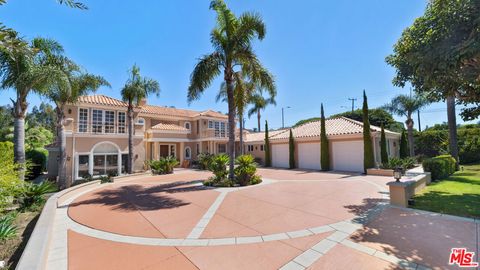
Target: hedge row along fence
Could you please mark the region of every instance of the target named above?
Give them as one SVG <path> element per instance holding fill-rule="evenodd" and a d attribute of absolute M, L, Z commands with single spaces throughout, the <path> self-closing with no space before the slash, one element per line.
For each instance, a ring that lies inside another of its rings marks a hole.
<path fill-rule="evenodd" d="M 456 162 L 454 158 L 450 155 L 441 155 L 436 157 L 424 160 L 422 164 L 425 171 L 431 173 L 432 180 L 437 180 L 446 178 L 455 172 Z"/>

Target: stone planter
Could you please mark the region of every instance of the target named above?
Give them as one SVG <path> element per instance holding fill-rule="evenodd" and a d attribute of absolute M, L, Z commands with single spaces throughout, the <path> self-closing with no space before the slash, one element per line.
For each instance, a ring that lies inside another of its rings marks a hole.
<path fill-rule="evenodd" d="M 387 176 L 392 177 L 393 177 L 394 173 L 393 169 L 384 169 L 370 168 L 372 169 L 367 169 L 367 175 Z"/>

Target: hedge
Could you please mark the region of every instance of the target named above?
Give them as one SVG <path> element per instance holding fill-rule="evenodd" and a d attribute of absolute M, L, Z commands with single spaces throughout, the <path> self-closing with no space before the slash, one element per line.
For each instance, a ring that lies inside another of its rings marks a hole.
<path fill-rule="evenodd" d="M 46 169 L 46 165 L 48 157 L 48 152 L 46 149 L 40 148 L 37 148 L 26 151 L 26 158 L 30 163 L 30 172 L 28 176 L 29 179 L 34 179 L 43 173 Z"/>
<path fill-rule="evenodd" d="M 433 180 L 437 180 L 446 178 L 455 172 L 456 162 L 454 158 L 450 155 L 441 155 L 436 157 L 424 160 L 422 164 L 424 171 L 430 172 Z"/>

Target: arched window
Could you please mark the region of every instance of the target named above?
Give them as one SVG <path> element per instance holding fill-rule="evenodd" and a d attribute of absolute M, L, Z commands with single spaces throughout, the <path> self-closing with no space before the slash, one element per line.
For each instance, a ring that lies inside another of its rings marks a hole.
<path fill-rule="evenodd" d="M 119 175 L 119 161 L 121 161 L 121 155 L 118 146 L 112 143 L 108 143 L 104 142 L 99 144 L 95 146 L 92 152 L 93 156 L 93 171 L 92 175 Z"/>
<path fill-rule="evenodd" d="M 185 149 L 185 159 L 189 160 L 190 158 L 191 160 L 191 148 L 187 146 Z"/>
<path fill-rule="evenodd" d="M 184 127 L 189 130 L 191 129 L 191 125 L 190 122 L 185 122 Z"/>

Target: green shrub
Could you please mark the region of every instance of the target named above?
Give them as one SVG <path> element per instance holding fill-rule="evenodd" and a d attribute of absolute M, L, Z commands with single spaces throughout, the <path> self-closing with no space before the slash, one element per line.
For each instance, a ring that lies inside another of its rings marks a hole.
<path fill-rule="evenodd" d="M 0 241 L 3 241 L 16 235 L 17 234 L 17 230 L 16 226 L 13 225 L 13 221 L 15 220 L 16 215 L 14 214 L 6 214 L 8 215 L 1 216 L 0 219 Z"/>
<path fill-rule="evenodd" d="M 271 158 L 270 147 L 269 136 L 268 123 L 269 122 L 265 121 L 265 135 L 264 144 L 265 161 L 264 166 L 267 167 L 271 167 Z"/>
<path fill-rule="evenodd" d="M 329 147 L 329 143 L 328 138 L 326 132 L 325 116 L 324 115 L 323 102 L 321 105 L 321 133 L 320 137 L 321 143 L 321 154 L 320 152 L 321 158 L 321 170 L 325 171 L 329 171 L 330 169 L 330 164 Z"/>
<path fill-rule="evenodd" d="M 261 178 L 256 174 L 257 168 L 257 164 L 256 164 L 252 155 L 242 155 L 236 158 L 235 163 L 238 166 L 235 168 L 235 172 L 236 182 L 241 186 L 251 185 L 261 182 Z"/>
<path fill-rule="evenodd" d="M 48 152 L 46 149 L 38 148 L 34 148 L 36 149 L 31 149 L 27 151 L 26 152 L 26 159 L 28 160 L 30 164 L 29 169 L 30 167 L 30 173 L 28 174 L 28 178 L 30 179 L 34 179 L 36 178 L 43 173 L 46 169 L 46 165 L 48 158 Z"/>
<path fill-rule="evenodd" d="M 214 155 L 213 154 L 205 153 L 201 153 L 197 156 L 199 167 L 202 170 L 209 170 L 211 163 L 214 157 Z"/>
<path fill-rule="evenodd" d="M 474 163 L 480 161 L 480 128 L 463 128 L 458 130 L 459 158 L 462 164 Z"/>
<path fill-rule="evenodd" d="M 221 154 L 213 157 L 209 169 L 212 173 L 213 171 L 214 176 L 205 181 L 204 185 L 208 186 L 223 187 L 231 187 L 235 185 L 234 181 L 228 178 L 228 172 L 227 167 L 229 163 L 229 156 L 225 154 Z"/>
<path fill-rule="evenodd" d="M 18 196 L 21 190 L 22 181 L 19 179 L 18 166 L 14 162 L 13 143 L 9 142 L 0 142 L 0 214 L 8 206 L 12 203 L 14 197 Z"/>
<path fill-rule="evenodd" d="M 402 130 L 400 142 L 400 151 L 399 149 L 400 158 L 404 158 L 409 157 L 409 151 L 407 137 L 404 130 Z"/>
<path fill-rule="evenodd" d="M 374 166 L 374 158 L 373 145 L 371 137 L 371 131 L 369 119 L 368 108 L 368 104 L 367 97 L 365 91 L 363 91 L 363 109 L 362 107 L 363 115 L 363 132 L 364 154 L 364 171 L 365 173 L 368 168 L 373 168 Z"/>
<path fill-rule="evenodd" d="M 422 164 L 424 171 L 431 173 L 432 180 L 437 180 L 446 178 L 455 172 L 456 168 L 456 161 L 452 156 L 448 155 L 442 155 L 436 157 L 424 160 Z"/>
<path fill-rule="evenodd" d="M 20 197 L 21 209 L 28 209 L 35 206 L 41 205 L 45 200 L 44 195 L 48 193 L 57 192 L 57 187 L 53 183 L 48 181 L 45 181 L 39 184 L 35 184 L 28 182 L 24 183 Z"/>
<path fill-rule="evenodd" d="M 382 164 L 381 168 L 386 169 L 394 169 L 398 167 L 401 167 L 403 171 L 403 172 L 414 167 L 416 163 L 416 159 L 412 157 L 403 158 L 392 157 L 394 158 L 390 158 L 387 163 L 383 164 Z"/>
<path fill-rule="evenodd" d="M 381 154 L 381 160 L 382 164 L 388 162 L 387 143 L 384 127 L 383 123 L 382 122 L 381 129 L 381 136 L 380 140 Z"/>
<path fill-rule="evenodd" d="M 169 174 L 173 173 L 174 167 L 178 165 L 179 164 L 178 160 L 174 157 L 162 157 L 158 160 L 153 160 L 149 162 L 150 167 L 153 174 Z"/>
<path fill-rule="evenodd" d="M 109 183 L 113 183 L 114 181 L 114 177 L 112 175 L 108 175 L 106 176 L 100 176 L 99 179 L 101 184 Z"/>

